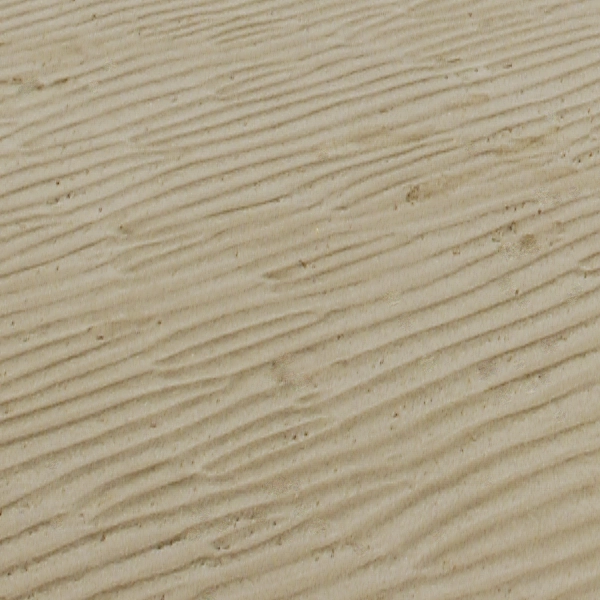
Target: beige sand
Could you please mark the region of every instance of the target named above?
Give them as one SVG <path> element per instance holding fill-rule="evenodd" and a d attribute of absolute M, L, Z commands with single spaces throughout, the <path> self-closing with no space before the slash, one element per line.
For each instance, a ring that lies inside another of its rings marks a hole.
<path fill-rule="evenodd" d="M 596 1 L 498 1 L 262 0 L 174 1 L 3 0 L 0 14 L 0 599 L 153 600 L 565 599 L 600 598 L 600 67 L 600 4 Z"/>

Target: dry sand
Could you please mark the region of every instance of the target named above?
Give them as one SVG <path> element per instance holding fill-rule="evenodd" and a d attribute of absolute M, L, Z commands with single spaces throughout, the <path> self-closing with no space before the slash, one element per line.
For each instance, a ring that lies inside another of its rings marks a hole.
<path fill-rule="evenodd" d="M 516 1 L 243 0 L 179 1 L 3 0 L 0 9 L 0 591 L 1 600 L 169 600 L 600 599 L 600 65 L 600 2 Z"/>

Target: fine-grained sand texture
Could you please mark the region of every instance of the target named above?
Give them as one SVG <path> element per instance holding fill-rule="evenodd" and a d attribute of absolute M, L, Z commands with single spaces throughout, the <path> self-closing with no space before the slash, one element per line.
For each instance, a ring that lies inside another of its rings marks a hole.
<path fill-rule="evenodd" d="M 596 1 L 181 0 L 0 0 L 0 600 L 328 600 L 599 599 L 600 586 L 600 2 Z"/>

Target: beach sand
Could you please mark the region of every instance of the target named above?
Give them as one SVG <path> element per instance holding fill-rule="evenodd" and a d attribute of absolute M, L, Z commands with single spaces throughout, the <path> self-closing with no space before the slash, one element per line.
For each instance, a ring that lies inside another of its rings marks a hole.
<path fill-rule="evenodd" d="M 595 599 L 600 597 L 600 70 L 600 4 L 595 1 L 478 2 L 351 0 L 114 1 L 22 0 L 0 4 L 0 599 L 5 600 L 332 600 Z"/>

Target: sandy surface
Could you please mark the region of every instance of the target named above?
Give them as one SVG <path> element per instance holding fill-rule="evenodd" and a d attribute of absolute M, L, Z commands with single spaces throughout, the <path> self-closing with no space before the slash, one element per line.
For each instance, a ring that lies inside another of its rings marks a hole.
<path fill-rule="evenodd" d="M 600 2 L 309 0 L 129 1 L 3 0 L 0 11 L 0 599 L 171 600 L 596 599 L 600 597 L 600 62 Z"/>

